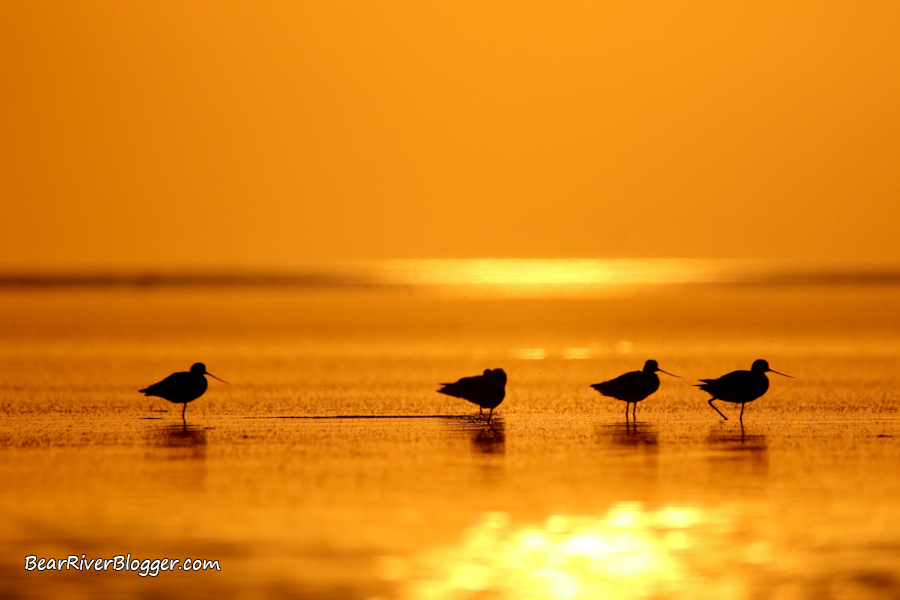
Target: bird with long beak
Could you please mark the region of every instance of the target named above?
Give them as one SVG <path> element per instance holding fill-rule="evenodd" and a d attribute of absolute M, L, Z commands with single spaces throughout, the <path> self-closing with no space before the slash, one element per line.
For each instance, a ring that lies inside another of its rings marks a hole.
<path fill-rule="evenodd" d="M 192 401 L 203 395 L 207 389 L 208 383 L 205 377 L 207 375 L 225 383 L 227 382 L 207 372 L 204 363 L 195 363 L 188 372 L 177 372 L 167 377 L 161 381 L 138 391 L 146 396 L 160 397 L 175 403 L 180 403 L 184 404 L 182 416 L 184 422 L 187 403 Z"/>
<path fill-rule="evenodd" d="M 713 405 L 713 400 L 720 400 L 732 403 L 741 404 L 741 411 L 739 419 L 741 422 L 745 404 L 754 400 L 765 394 L 769 386 L 769 381 L 765 374 L 771 372 L 790 378 L 794 377 L 770 369 L 767 360 L 758 359 L 752 365 L 750 371 L 740 370 L 728 373 L 716 379 L 700 379 L 704 383 L 695 385 L 713 396 L 707 402 L 726 421 L 726 416 Z"/>
<path fill-rule="evenodd" d="M 636 404 L 657 391 L 660 385 L 660 381 L 656 373 L 661 372 L 674 377 L 681 377 L 661 370 L 656 360 L 647 360 L 642 370 L 630 372 L 624 374 L 611 380 L 591 385 L 591 387 L 605 396 L 612 397 L 626 402 L 626 409 L 625 414 L 627 420 L 629 404 L 634 403 L 632 410 L 632 416 L 636 419 Z"/>

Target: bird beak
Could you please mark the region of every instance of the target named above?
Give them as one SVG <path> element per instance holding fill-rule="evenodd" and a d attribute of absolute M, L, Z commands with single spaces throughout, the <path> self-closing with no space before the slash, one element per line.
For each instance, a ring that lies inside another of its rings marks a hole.
<path fill-rule="evenodd" d="M 661 369 L 657 369 L 657 371 L 662 372 L 673 377 L 679 378 L 683 378 L 680 376 L 678 376 L 667 372 Z"/>
<path fill-rule="evenodd" d="M 795 378 L 795 377 L 778 372 L 770 369 L 767 371 L 770 372 L 778 374 L 785 377 L 791 378 Z"/>
<path fill-rule="evenodd" d="M 224 383 L 229 384 L 231 384 L 230 383 L 219 378 L 213 375 L 207 371 L 205 374 L 218 380 Z"/>

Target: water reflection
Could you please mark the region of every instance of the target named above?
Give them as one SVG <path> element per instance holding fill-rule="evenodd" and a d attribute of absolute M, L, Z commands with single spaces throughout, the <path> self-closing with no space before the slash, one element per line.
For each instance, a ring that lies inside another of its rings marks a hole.
<path fill-rule="evenodd" d="M 182 423 L 178 425 L 169 425 L 159 428 L 152 432 L 149 440 L 151 445 L 168 448 L 177 450 L 170 457 L 175 458 L 188 458 L 197 459 L 206 457 L 207 439 L 207 429 Z"/>
<path fill-rule="evenodd" d="M 722 450 L 733 453 L 737 456 L 742 454 L 751 455 L 759 455 L 768 451 L 768 445 L 765 434 L 754 433 L 752 429 L 744 427 L 742 424 L 738 427 L 725 425 L 712 428 L 706 440 L 708 445 L 718 450 Z"/>
<path fill-rule="evenodd" d="M 701 566 L 695 558 L 708 550 L 719 550 L 717 543 L 707 544 L 708 531 L 719 529 L 718 517 L 709 516 L 695 507 L 673 505 L 650 511 L 637 503 L 619 503 L 602 516 L 551 515 L 542 523 L 514 524 L 506 512 L 485 513 L 479 523 L 468 529 L 459 545 L 435 550 L 405 566 L 401 598 L 433 599 L 466 598 L 543 598 L 565 600 L 577 598 L 739 597 L 743 589 L 724 589 L 729 586 L 743 587 L 744 581 L 732 579 L 722 581 L 720 570 Z"/>
<path fill-rule="evenodd" d="M 470 440 L 472 452 L 478 455 L 504 455 L 506 450 L 506 439 L 505 422 L 502 416 L 495 416 L 489 424 L 484 418 L 467 416 L 463 417 L 448 417 L 447 421 L 455 435 L 462 435 Z"/>
<path fill-rule="evenodd" d="M 414 259 L 380 261 L 366 264 L 366 271 L 377 280 L 390 284 L 429 286 L 454 295 L 477 296 L 515 296 L 524 297 L 545 296 L 580 297 L 607 296 L 635 286 L 721 281 L 728 270 L 733 270 L 737 263 L 691 259 Z"/>
<path fill-rule="evenodd" d="M 614 445 L 626 448 L 637 449 L 650 453 L 659 453 L 658 429 L 648 422 L 626 421 L 621 422 L 601 424 L 598 428 L 601 439 L 608 441 Z"/>
<path fill-rule="evenodd" d="M 710 461 L 713 466 L 724 464 L 730 469 L 734 469 L 739 465 L 745 465 L 745 474 L 763 475 L 767 474 L 769 464 L 768 443 L 765 435 L 741 424 L 735 426 L 725 422 L 712 427 L 706 439 L 706 445 L 714 452 L 710 452 Z M 734 474 L 742 473 L 739 469 Z"/>
<path fill-rule="evenodd" d="M 471 439 L 473 450 L 482 454 L 504 454 L 506 449 L 505 444 L 505 425 L 501 417 L 495 417 L 490 424 L 474 430 L 474 434 Z"/>
<path fill-rule="evenodd" d="M 859 557 L 843 556 L 844 562 L 836 569 L 819 562 L 824 557 L 796 548 L 793 536 L 755 535 L 739 508 L 730 510 L 701 505 L 667 504 L 655 510 L 636 502 L 620 502 L 601 515 L 551 515 L 542 522 L 516 522 L 505 512 L 484 512 L 477 523 L 465 531 L 458 544 L 436 548 L 409 559 L 391 557 L 381 565 L 381 578 L 398 583 L 401 600 L 445 600 L 466 598 L 575 600 L 580 599 L 671 599 L 717 598 L 727 599 L 770 598 L 799 599 L 899 598 L 900 582 L 894 574 L 897 549 L 883 548 L 884 562 L 860 568 Z"/>

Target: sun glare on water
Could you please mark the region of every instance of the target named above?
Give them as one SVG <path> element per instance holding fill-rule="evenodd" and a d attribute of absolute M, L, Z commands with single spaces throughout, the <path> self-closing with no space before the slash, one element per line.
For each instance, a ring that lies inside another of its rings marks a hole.
<path fill-rule="evenodd" d="M 721 276 L 722 265 L 716 261 L 683 259 L 416 259 L 383 261 L 369 267 L 379 279 L 395 284 L 406 284 L 434 287 L 446 292 L 467 295 L 526 296 L 592 296 L 616 293 L 641 286 L 715 281 Z"/>
<path fill-rule="evenodd" d="M 552 515 L 539 524 L 513 524 L 505 512 L 484 513 L 480 522 L 468 530 L 459 546 L 437 549 L 410 563 L 394 557 L 383 563 L 382 577 L 402 583 L 400 598 L 407 600 L 437 600 L 471 598 L 536 599 L 570 600 L 585 598 L 621 599 L 711 597 L 742 598 L 746 594 L 742 581 L 722 565 L 723 548 L 732 547 L 725 555 L 736 559 L 733 544 L 713 541 L 722 536 L 709 534 L 729 527 L 691 507 L 671 506 L 649 511 L 638 503 L 622 503 L 613 507 L 602 517 Z M 703 566 L 698 568 L 697 556 L 702 550 Z"/>

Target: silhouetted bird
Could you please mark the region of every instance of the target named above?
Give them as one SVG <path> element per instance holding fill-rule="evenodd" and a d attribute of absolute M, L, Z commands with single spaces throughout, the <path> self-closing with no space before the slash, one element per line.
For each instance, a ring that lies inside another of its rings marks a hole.
<path fill-rule="evenodd" d="M 726 416 L 713 405 L 713 400 L 721 400 L 732 403 L 738 403 L 742 405 L 739 419 L 741 422 L 745 403 L 750 402 L 764 395 L 770 385 L 765 373 L 772 372 L 787 377 L 793 377 L 770 369 L 766 360 L 759 359 L 753 363 L 750 371 L 742 370 L 731 372 L 717 379 L 701 379 L 704 383 L 695 386 L 709 393 L 713 396 L 707 403 L 727 421 Z"/>
<path fill-rule="evenodd" d="M 507 381 L 507 376 L 503 369 L 485 369 L 483 375 L 463 378 L 453 383 L 442 383 L 442 388 L 436 391 L 443 394 L 467 400 L 479 406 L 483 415 L 483 408 L 490 409 L 488 422 L 490 422 L 493 410 L 502 402 L 505 396 L 505 385 Z"/>
<path fill-rule="evenodd" d="M 184 421 L 187 403 L 199 398 L 206 391 L 208 384 L 205 374 L 225 383 L 229 383 L 207 372 L 204 363 L 195 363 L 188 372 L 178 372 L 171 375 L 159 382 L 139 391 L 147 396 L 154 396 L 163 398 L 171 402 L 184 404 L 182 416 Z"/>
<path fill-rule="evenodd" d="M 674 377 L 680 377 L 659 369 L 657 360 L 647 360 L 642 370 L 629 372 L 609 381 L 590 385 L 604 396 L 612 397 L 626 402 L 626 419 L 628 415 L 629 403 L 634 403 L 632 417 L 636 412 L 636 403 L 645 399 L 659 388 L 660 382 L 656 372 L 662 372 Z"/>

